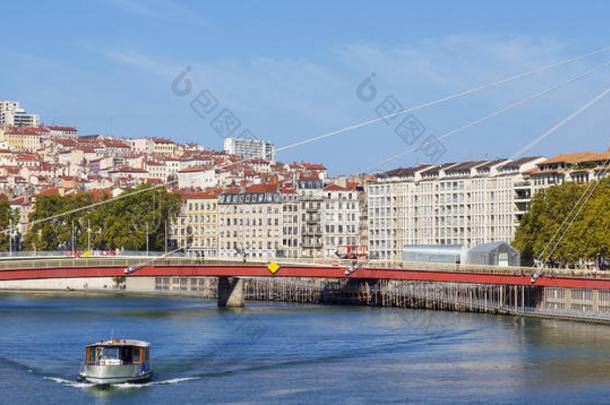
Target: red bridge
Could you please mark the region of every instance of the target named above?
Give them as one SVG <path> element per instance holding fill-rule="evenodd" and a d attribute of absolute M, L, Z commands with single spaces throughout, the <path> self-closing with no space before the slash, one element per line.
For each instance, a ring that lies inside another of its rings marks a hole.
<path fill-rule="evenodd" d="M 604 289 L 610 289 L 610 272 L 584 270 L 546 269 L 532 285 L 531 276 L 535 269 L 526 267 L 506 267 L 466 265 L 458 266 L 438 263 L 395 262 L 375 260 L 363 261 L 317 259 L 302 259 L 248 260 L 221 258 L 179 258 L 131 257 L 129 258 L 64 258 L 8 259 L 0 261 L 0 280 L 18 280 L 59 278 L 181 276 L 256 277 L 310 277 L 403 280 L 461 283 L 511 285 Z M 268 266 L 270 262 L 277 263 L 279 269 L 273 273 Z"/>

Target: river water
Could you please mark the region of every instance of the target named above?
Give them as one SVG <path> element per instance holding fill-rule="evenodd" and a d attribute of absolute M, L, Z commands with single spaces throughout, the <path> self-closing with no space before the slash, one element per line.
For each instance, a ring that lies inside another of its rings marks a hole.
<path fill-rule="evenodd" d="M 251 302 L 243 310 L 220 310 L 214 301 L 193 298 L 110 295 L 0 293 L 0 403 L 266 403 L 462 403 L 483 402 L 506 403 L 522 402 L 585 403 L 610 401 L 610 327 L 554 320 L 524 319 L 493 315 L 361 307 L 303 305 Z M 86 344 L 113 336 L 142 339 L 152 342 L 151 354 L 155 376 L 151 382 L 144 384 L 123 384 L 103 389 L 75 381 Z"/>

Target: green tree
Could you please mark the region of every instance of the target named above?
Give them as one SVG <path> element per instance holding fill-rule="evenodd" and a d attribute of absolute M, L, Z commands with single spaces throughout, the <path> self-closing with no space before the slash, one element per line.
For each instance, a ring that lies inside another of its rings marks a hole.
<path fill-rule="evenodd" d="M 8 200 L 0 200 L 0 230 L 7 230 L 17 225 L 19 217 L 19 210 L 14 210 L 12 209 Z M 4 233 L 0 233 L 0 251 L 10 251 L 10 245 L 9 232 Z"/>
<path fill-rule="evenodd" d="M 33 225 L 26 237 L 26 245 L 31 249 L 44 250 L 71 249 L 72 233 L 74 229 L 75 249 L 86 250 L 89 242 L 92 249 L 108 249 L 145 250 L 148 229 L 149 250 L 162 250 L 164 246 L 166 223 L 177 215 L 181 202 L 180 194 L 169 192 L 164 188 L 160 188 L 141 192 L 137 194 L 98 205 L 94 207 Z M 48 218 L 59 213 L 63 213 L 95 203 L 94 195 L 89 192 L 66 196 L 53 195 L 37 197 L 34 210 L 30 215 L 30 221 Z M 134 190 L 126 190 L 125 194 L 148 188 L 151 185 L 143 185 Z M 106 194 L 101 197 L 101 201 L 110 200 L 110 196 Z"/>
<path fill-rule="evenodd" d="M 512 245 L 521 251 L 523 261 L 529 263 L 542 255 L 544 259 L 552 252 L 550 259 L 564 263 L 596 259 L 598 255 L 602 257 L 609 257 L 610 253 L 610 178 L 604 178 L 596 185 L 591 183 L 583 184 L 571 183 L 563 184 L 539 191 L 532 198 L 529 211 L 524 215 L 518 228 Z M 586 202 L 577 216 L 573 215 L 579 210 L 576 205 L 585 192 L 587 193 L 580 203 L 586 199 Z M 575 206 L 574 211 L 562 228 L 561 226 Z M 588 199 L 585 198 L 594 186 L 595 190 Z M 555 235 L 555 241 L 549 243 Z M 570 224 L 569 229 L 565 227 Z"/>

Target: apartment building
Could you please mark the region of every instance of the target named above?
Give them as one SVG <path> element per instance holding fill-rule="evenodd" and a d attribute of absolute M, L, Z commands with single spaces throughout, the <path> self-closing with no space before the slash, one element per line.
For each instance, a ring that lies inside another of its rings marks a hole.
<path fill-rule="evenodd" d="M 152 138 L 150 142 L 151 142 L 152 148 L 150 146 L 149 149 L 152 149 L 152 153 L 156 155 L 163 155 L 174 156 L 176 152 L 177 148 L 177 144 L 173 141 L 169 139 L 156 138 Z"/>
<path fill-rule="evenodd" d="M 292 191 L 280 190 L 279 184 L 256 184 L 246 187 L 228 189 L 219 196 L 219 252 L 221 256 L 245 257 L 284 257 L 297 248 L 299 243 L 298 226 L 292 221 L 286 224 L 284 222 L 285 214 L 283 206 L 287 204 L 293 207 L 298 206 L 296 194 Z M 284 227 L 290 226 L 292 233 L 284 235 Z M 294 242 L 297 246 L 292 246 Z"/>
<path fill-rule="evenodd" d="M 263 159 L 272 163 L 275 162 L 275 146 L 271 143 L 259 139 L 237 138 L 227 137 L 224 141 L 224 151 L 229 154 L 238 156 L 245 159 Z"/>
<path fill-rule="evenodd" d="M 216 186 L 218 182 L 215 169 L 211 166 L 192 166 L 178 171 L 177 175 L 178 177 L 178 184 L 179 188 L 196 188 L 203 189 Z"/>
<path fill-rule="evenodd" d="M 20 108 L 19 102 L 10 100 L 0 100 L 0 126 L 11 126 L 34 127 L 38 127 L 40 124 L 40 120 L 38 114 L 29 114 L 22 108 Z"/>
<path fill-rule="evenodd" d="M 182 246 L 190 246 L 191 250 L 200 252 L 205 256 L 218 256 L 219 217 L 218 212 L 218 202 L 219 190 L 210 190 L 186 194 L 184 197 L 184 205 L 183 214 L 185 222 L 182 228 L 185 230 L 184 241 Z"/>
<path fill-rule="evenodd" d="M 497 240 L 512 241 L 520 218 L 523 213 L 523 200 L 518 192 L 520 185 L 529 178 L 529 171 L 545 159 L 541 157 L 529 157 L 513 161 L 508 159 L 444 164 L 440 166 L 422 165 L 412 168 L 397 169 L 378 175 L 376 182 L 368 183 L 369 249 L 371 255 L 387 259 L 400 260 L 403 245 L 418 245 L 431 244 L 435 245 L 462 244 L 468 247 Z"/>
<path fill-rule="evenodd" d="M 298 195 L 294 189 L 281 189 L 283 219 L 282 226 L 282 244 L 283 255 L 286 257 L 301 257 L 301 245 L 300 247 L 301 238 L 300 229 L 301 231 L 300 203 Z"/>
<path fill-rule="evenodd" d="M 531 188 L 532 194 L 540 189 L 567 182 L 586 182 L 600 179 L 610 175 L 610 171 L 608 168 L 610 160 L 610 150 L 601 153 L 587 152 L 559 155 L 541 162 L 536 165 L 536 167 L 529 172 L 531 182 L 528 184 Z"/>
<path fill-rule="evenodd" d="M 303 175 L 297 182 L 297 192 L 300 203 L 301 221 L 301 257 L 323 257 L 323 249 L 322 208 L 324 197 L 323 191 L 324 187 L 324 182 L 315 176 L 308 177 Z"/>
<path fill-rule="evenodd" d="M 166 180 L 168 175 L 167 174 L 166 166 L 164 162 L 162 162 L 151 160 L 149 160 L 144 163 L 144 168 L 148 173 L 150 178 L 154 178 L 161 179 L 164 183 Z"/>
<path fill-rule="evenodd" d="M 78 131 L 76 128 L 68 126 L 46 126 L 46 129 L 48 129 L 48 136 L 52 138 L 73 139 L 78 139 Z"/>
<path fill-rule="evenodd" d="M 29 126 L 28 127 L 14 126 L 10 125 L 5 127 L 4 129 L 0 129 L 0 141 L 6 142 L 6 143 L 11 150 L 15 152 L 33 152 L 39 150 L 41 147 L 41 136 L 46 134 L 48 130 L 44 128 Z"/>
<path fill-rule="evenodd" d="M 361 212 L 360 205 L 361 201 L 359 197 L 363 192 L 361 188 L 359 192 L 356 187 L 345 188 L 335 184 L 330 184 L 325 187 L 323 191 L 322 217 L 321 223 L 323 238 L 323 255 L 326 257 L 334 257 L 337 251 L 341 252 L 341 247 L 348 245 L 351 246 L 361 245 L 360 228 Z"/>

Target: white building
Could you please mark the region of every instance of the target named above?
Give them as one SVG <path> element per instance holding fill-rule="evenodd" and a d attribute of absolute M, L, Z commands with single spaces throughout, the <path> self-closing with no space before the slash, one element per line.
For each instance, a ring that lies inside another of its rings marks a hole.
<path fill-rule="evenodd" d="M 181 189 L 185 188 L 204 189 L 216 186 L 218 183 L 215 170 L 213 168 L 201 166 L 194 166 L 178 171 L 178 187 Z"/>
<path fill-rule="evenodd" d="M 22 108 L 20 108 L 19 102 L 10 100 L 0 100 L 0 126 L 10 125 L 13 126 L 34 127 L 38 127 L 40 124 L 40 120 L 38 114 L 29 114 Z"/>
<path fill-rule="evenodd" d="M 149 155 L 153 153 L 153 144 L 151 138 L 129 138 L 124 141 L 130 146 L 132 152 L 139 153 L 143 153 Z"/>
<path fill-rule="evenodd" d="M 55 138 L 61 138 L 74 139 L 78 138 L 78 131 L 76 128 L 68 126 L 47 126 L 48 131 L 47 136 Z"/>
<path fill-rule="evenodd" d="M 323 255 L 326 257 L 334 257 L 337 251 L 341 252 L 340 246 L 354 246 L 361 245 L 360 234 L 360 218 L 361 214 L 360 209 L 359 191 L 355 189 L 347 188 L 332 184 L 324 187 L 324 201 L 322 207 L 322 214 L 321 223 L 323 234 Z"/>
<path fill-rule="evenodd" d="M 164 182 L 166 181 L 168 176 L 166 168 L 165 162 L 150 160 L 145 162 L 144 168 L 148 173 L 150 178 L 155 178 L 160 179 Z"/>
<path fill-rule="evenodd" d="M 378 175 L 376 182 L 367 184 L 368 191 L 369 225 L 369 250 L 371 255 L 387 259 L 400 260 L 403 245 L 439 245 L 462 244 L 468 247 L 493 241 L 511 241 L 525 208 L 521 205 L 522 196 L 519 192 L 519 187 L 529 176 L 528 172 L 536 167 L 536 163 L 544 161 L 540 156 L 513 161 L 506 159 L 446 164 L 439 166 L 423 165 L 413 168 L 397 169 Z"/>
<path fill-rule="evenodd" d="M 273 163 L 275 160 L 275 148 L 273 144 L 259 139 L 237 138 L 229 138 L 224 139 L 224 151 L 230 154 L 239 156 L 245 159 L 264 159 Z"/>

